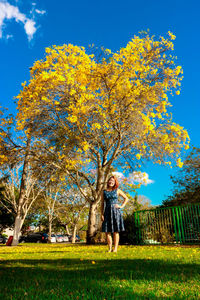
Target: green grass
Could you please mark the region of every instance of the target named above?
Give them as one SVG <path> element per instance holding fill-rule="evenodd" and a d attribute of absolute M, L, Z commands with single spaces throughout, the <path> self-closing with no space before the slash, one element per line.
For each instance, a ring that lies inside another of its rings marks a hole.
<path fill-rule="evenodd" d="M 107 252 L 107 246 L 101 245 L 88 246 L 84 245 L 55 244 L 51 245 L 45 244 L 23 244 L 16 247 L 12 247 L 0 246 L 0 299 L 93 299 L 91 300 L 110 299 L 200 299 L 200 248 L 196 247 L 192 248 L 188 247 L 185 248 L 172 246 L 120 246 L 117 254 Z"/>

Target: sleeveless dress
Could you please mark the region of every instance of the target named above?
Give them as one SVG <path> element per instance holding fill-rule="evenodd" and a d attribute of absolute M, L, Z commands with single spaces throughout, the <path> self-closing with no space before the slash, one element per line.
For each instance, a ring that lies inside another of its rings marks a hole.
<path fill-rule="evenodd" d="M 119 208 L 115 208 L 115 204 L 119 204 L 118 201 L 117 189 L 116 189 L 112 191 L 108 191 L 104 190 L 103 193 L 105 210 L 104 208 L 104 220 L 102 224 L 102 232 L 116 232 L 125 231 L 123 219 L 121 214 L 121 210 Z"/>

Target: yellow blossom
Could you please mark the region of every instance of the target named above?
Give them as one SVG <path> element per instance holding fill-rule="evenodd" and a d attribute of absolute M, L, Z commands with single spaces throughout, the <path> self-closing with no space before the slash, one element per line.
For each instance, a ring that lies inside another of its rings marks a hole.
<path fill-rule="evenodd" d="M 136 157 L 139 161 L 141 157 L 141 155 L 139 154 L 137 154 Z"/>
<path fill-rule="evenodd" d="M 183 163 L 179 157 L 177 160 L 177 166 L 181 168 L 182 168 L 183 164 Z"/>
<path fill-rule="evenodd" d="M 70 122 L 71 121 L 73 123 L 75 123 L 77 120 L 77 116 L 73 115 L 68 118 Z"/>
<path fill-rule="evenodd" d="M 176 36 L 172 33 L 169 31 L 168 32 L 169 37 L 170 35 L 171 40 L 175 40 L 176 38 Z"/>

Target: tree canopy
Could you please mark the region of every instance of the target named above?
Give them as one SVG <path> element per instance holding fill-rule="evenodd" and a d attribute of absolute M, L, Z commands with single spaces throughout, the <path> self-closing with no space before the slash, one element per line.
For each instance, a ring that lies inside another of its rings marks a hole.
<path fill-rule="evenodd" d="M 137 159 L 149 156 L 156 162 L 162 162 L 169 163 L 169 159 L 178 154 L 183 146 L 187 147 L 188 133 L 180 126 L 172 122 L 171 116 L 168 115 L 167 110 L 170 105 L 168 98 L 168 93 L 174 90 L 179 94 L 180 82 L 182 78 L 182 68 L 175 65 L 174 58 L 169 52 L 174 48 L 171 40 L 162 38 L 158 42 L 147 34 L 143 37 L 136 36 L 129 42 L 125 48 L 121 48 L 119 52 L 113 53 L 108 49 L 104 51 L 104 55 L 99 62 L 94 55 L 88 55 L 83 47 L 70 45 L 56 46 L 46 49 L 46 56 L 44 60 L 36 61 L 31 70 L 31 78 L 29 83 L 24 83 L 22 92 L 18 95 L 18 128 L 30 130 L 30 122 L 34 124 L 38 136 L 48 140 L 53 149 L 52 139 L 58 139 L 61 146 L 61 151 L 57 153 L 62 158 L 69 141 L 74 153 L 76 149 L 77 154 L 74 161 L 74 154 L 64 158 L 67 167 L 73 167 L 79 163 L 84 163 L 81 159 L 83 151 L 85 158 L 92 159 L 105 165 L 111 163 L 114 153 L 118 157 L 127 151 Z M 178 157 L 176 163 L 181 164 Z M 170 33 L 171 39 L 175 37 Z"/>
<path fill-rule="evenodd" d="M 171 176 L 172 182 L 174 186 L 172 191 L 172 195 L 168 196 L 166 200 L 163 201 L 163 205 L 166 206 L 174 206 L 178 205 L 196 203 L 200 203 L 200 148 L 197 148 L 193 147 L 193 148 L 187 156 L 184 162 L 183 167 L 178 173 L 176 176 Z"/>

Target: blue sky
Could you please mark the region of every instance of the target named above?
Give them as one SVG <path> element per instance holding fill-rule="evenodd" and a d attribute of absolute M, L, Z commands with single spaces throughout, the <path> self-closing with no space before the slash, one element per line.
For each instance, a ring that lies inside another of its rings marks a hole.
<path fill-rule="evenodd" d="M 22 82 L 29 79 L 29 69 L 35 61 L 44 57 L 44 51 L 47 46 L 65 44 L 70 43 L 85 47 L 93 43 L 97 46 L 103 46 L 115 51 L 126 45 L 129 40 L 140 31 L 149 29 L 151 34 L 157 37 L 166 35 L 169 30 L 176 35 L 174 54 L 178 57 L 177 64 L 183 66 L 184 76 L 182 83 L 181 95 L 170 98 L 172 105 L 173 120 L 188 130 L 191 140 L 191 144 L 199 147 L 199 132 L 200 128 L 199 121 L 199 76 L 200 64 L 199 55 L 200 42 L 199 38 L 200 24 L 200 2 L 196 0 L 186 1 L 175 0 L 171 1 L 149 0 L 138 1 L 132 0 L 128 1 L 108 0 L 97 1 L 39 0 L 32 1 L 26 0 L 0 0 L 0 61 L 1 65 L 0 82 L 0 105 L 8 107 L 11 112 L 15 113 L 15 106 L 12 99 L 20 92 Z M 160 204 L 165 197 L 170 194 L 171 184 L 169 174 L 176 173 L 177 169 L 172 169 L 162 166 L 156 166 L 149 163 L 144 166 L 142 171 L 148 173 L 150 179 L 155 182 L 142 187 L 139 192 L 149 198 L 154 205 Z"/>

